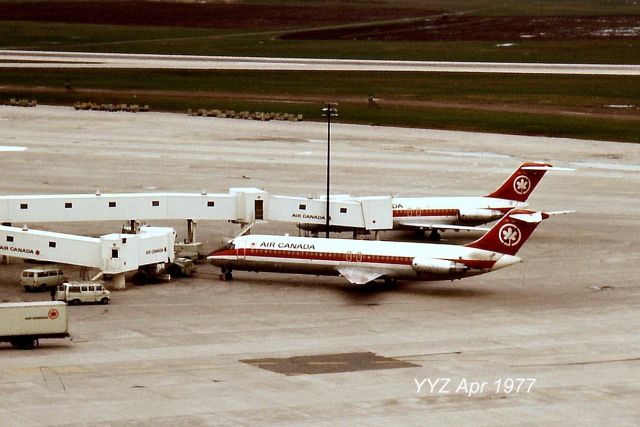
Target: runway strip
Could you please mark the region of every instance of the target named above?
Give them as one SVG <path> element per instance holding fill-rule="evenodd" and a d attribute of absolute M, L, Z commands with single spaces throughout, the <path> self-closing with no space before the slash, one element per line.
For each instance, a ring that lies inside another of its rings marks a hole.
<path fill-rule="evenodd" d="M 358 60 L 251 57 L 202 56 L 96 53 L 27 51 L 0 50 L 0 68 L 81 68 L 104 69 L 167 69 L 190 70 L 268 70 L 291 71 L 376 71 L 399 72 L 453 72 L 498 73 L 549 74 L 570 75 L 640 75 L 640 65 L 586 64 L 514 63 L 414 61 Z"/>

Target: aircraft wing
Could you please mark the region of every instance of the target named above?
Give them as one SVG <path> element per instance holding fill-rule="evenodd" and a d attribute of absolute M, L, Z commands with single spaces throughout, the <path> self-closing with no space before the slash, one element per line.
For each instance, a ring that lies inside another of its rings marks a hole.
<path fill-rule="evenodd" d="M 385 275 L 387 271 L 377 268 L 356 267 L 344 266 L 345 267 L 340 266 L 337 269 L 341 276 L 348 280 L 351 284 L 365 284 L 370 282 Z"/>
<path fill-rule="evenodd" d="M 425 230 L 451 230 L 474 231 L 488 231 L 490 228 L 483 227 L 465 226 L 449 224 L 444 224 L 430 223 L 418 221 L 396 221 L 396 225 L 397 224 L 403 227 L 409 228 L 413 228 Z"/>

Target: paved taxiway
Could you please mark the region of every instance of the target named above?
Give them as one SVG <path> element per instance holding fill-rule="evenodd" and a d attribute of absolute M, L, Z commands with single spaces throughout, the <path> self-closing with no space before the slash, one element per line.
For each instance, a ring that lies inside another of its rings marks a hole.
<path fill-rule="evenodd" d="M 640 75 L 640 65 L 624 64 L 620 65 L 612 64 L 509 63 L 485 62 L 414 61 L 332 59 L 255 57 L 199 56 L 176 55 L 128 54 L 103 53 L 62 52 L 0 50 L 0 68 L 86 68 L 109 69 L 173 69 L 196 70 L 268 70 L 291 71 L 364 71 L 409 72 L 453 72 L 500 73 L 557 74 L 582 75 Z"/>
<path fill-rule="evenodd" d="M 332 126 L 333 192 L 360 195 L 480 195 L 494 189 L 522 160 L 545 160 L 557 165 L 577 168 L 576 173 L 548 173 L 530 200 L 534 207 L 551 210 L 574 209 L 578 212 L 544 221 L 519 254 L 525 261 L 508 269 L 454 283 L 404 284 L 395 290 L 351 288 L 340 279 L 237 272 L 233 282 L 219 282 L 216 269 L 201 265 L 197 279 L 134 287 L 114 294 L 111 306 L 70 307 L 72 341 L 44 340 L 40 349 L 22 352 L 0 344 L 0 425 L 262 425 L 527 425 L 635 425 L 640 414 L 639 263 L 640 147 L 632 144 L 344 125 Z M 0 194 L 149 191 L 225 191 L 232 186 L 260 186 L 277 195 L 323 194 L 326 126 L 321 123 L 257 122 L 170 114 L 75 111 L 71 108 L 39 106 L 35 108 L 0 107 L 0 146 L 13 147 L 0 157 Z M 23 262 L 0 267 L 1 300 L 38 299 L 49 295 L 20 293 L 17 282 Z M 210 249 L 238 229 L 235 224 L 199 223 L 199 236 Z M 46 225 L 50 229 L 92 234 L 117 231 L 121 223 Z M 536 380 L 530 390 L 508 393 L 496 383 L 521 378 Z M 254 232 L 297 232 L 291 225 L 262 224 Z M 294 375 L 287 363 L 314 372 L 324 367 L 335 373 Z M 472 382 L 487 383 L 482 392 L 470 397 L 465 392 Z M 426 380 L 442 380 L 432 392 Z M 184 238 L 184 223 L 173 223 Z"/>

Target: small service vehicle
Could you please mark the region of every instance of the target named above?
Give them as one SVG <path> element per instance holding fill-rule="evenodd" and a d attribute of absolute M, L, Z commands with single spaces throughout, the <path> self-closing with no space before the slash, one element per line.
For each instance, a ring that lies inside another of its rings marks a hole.
<path fill-rule="evenodd" d="M 67 306 L 63 302 L 43 301 L 31 302 L 0 303 L 0 342 L 8 342 L 16 348 L 29 349 L 39 346 L 39 339 L 48 338 L 62 338 L 69 337 L 68 327 Z"/>
<path fill-rule="evenodd" d="M 75 305 L 83 303 L 94 303 L 109 304 L 111 299 L 109 290 L 105 289 L 103 282 L 89 281 L 71 281 L 60 284 L 57 289 L 55 297 L 57 301 L 64 301 L 71 305 Z"/>
<path fill-rule="evenodd" d="M 170 264 L 167 268 L 167 272 L 173 277 L 187 277 L 192 276 L 196 274 L 196 267 L 193 260 L 189 258 L 185 257 L 179 257 L 174 259 L 173 263 Z"/>
<path fill-rule="evenodd" d="M 64 274 L 60 268 L 56 266 L 45 266 L 43 267 L 31 268 L 23 270 L 21 275 L 20 282 L 21 284 L 27 292 L 32 291 L 45 291 L 49 289 L 54 289 L 66 280 Z"/>

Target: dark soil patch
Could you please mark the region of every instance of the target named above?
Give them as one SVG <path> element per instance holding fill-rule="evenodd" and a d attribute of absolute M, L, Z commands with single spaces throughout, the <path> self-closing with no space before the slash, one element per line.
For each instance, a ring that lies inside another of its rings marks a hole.
<path fill-rule="evenodd" d="M 53 1 L 46 2 L 0 3 L 0 21 L 25 21 L 93 24 L 166 26 L 200 28 L 233 29 L 269 29 L 296 28 L 324 25 L 337 25 L 355 22 L 425 16 L 433 12 L 420 9 L 388 8 L 370 8 L 328 5 L 298 7 L 261 4 L 191 3 L 158 2 L 150 1 L 94 2 Z"/>
<path fill-rule="evenodd" d="M 493 41 L 516 40 L 557 40 L 578 39 L 582 40 L 597 39 L 640 39 L 640 15 L 624 16 L 555 16 L 535 17 L 513 16 L 486 17 L 468 16 L 453 16 L 443 15 L 402 23 L 392 23 L 379 25 L 373 24 L 364 26 L 324 30 L 303 31 L 284 35 L 281 39 L 300 40 L 371 40 L 394 41 Z"/>

